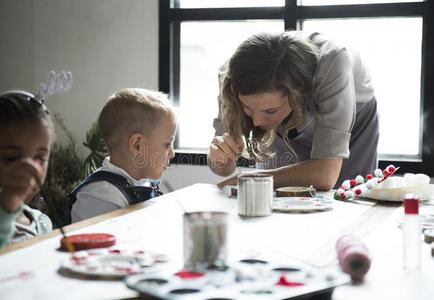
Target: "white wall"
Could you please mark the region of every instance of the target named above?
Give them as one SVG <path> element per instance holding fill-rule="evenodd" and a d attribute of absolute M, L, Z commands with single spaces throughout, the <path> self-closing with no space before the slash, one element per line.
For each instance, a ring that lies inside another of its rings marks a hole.
<path fill-rule="evenodd" d="M 53 113 L 59 113 L 77 140 L 77 144 L 81 146 L 86 131 L 97 116 L 108 96 L 122 87 L 135 87 L 139 86 L 154 89 L 158 89 L 158 0 L 35 0 L 1 0 L 1 18 L 0 29 L 2 44 L 0 51 L 1 74 L 0 85 L 2 90 L 9 88 L 21 88 L 33 91 L 45 80 L 47 73 L 51 70 L 71 70 L 74 77 L 73 88 L 68 93 L 47 99 L 47 104 Z M 80 154 L 87 153 L 80 146 Z"/>
<path fill-rule="evenodd" d="M 34 45 L 33 22 L 33 0 L 0 0 L 0 90 L 10 89 L 14 88 L 29 89 L 33 90 L 34 86 Z"/>
<path fill-rule="evenodd" d="M 53 113 L 59 113 L 76 140 L 82 157 L 88 153 L 82 145 L 86 131 L 97 117 L 108 96 L 120 88 L 138 86 L 154 89 L 158 89 L 158 0 L 0 0 L 0 69 L 0 89 L 20 88 L 34 92 L 50 70 L 71 70 L 74 76 L 73 88 L 67 93 L 46 99 L 47 104 Z M 181 166 L 173 166 L 167 170 L 163 179 L 176 189 L 198 182 L 215 183 L 223 179 L 212 174 L 207 167 Z M 58 134 L 58 140 L 62 140 L 62 136 Z"/>

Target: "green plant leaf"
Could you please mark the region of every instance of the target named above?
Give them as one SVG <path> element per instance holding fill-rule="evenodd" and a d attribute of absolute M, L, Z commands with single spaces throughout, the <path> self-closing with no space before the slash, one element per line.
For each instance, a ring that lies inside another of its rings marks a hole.
<path fill-rule="evenodd" d="M 82 172 L 82 179 L 87 177 L 100 167 L 105 157 L 108 156 L 108 151 L 105 143 L 101 133 L 99 129 L 99 125 L 97 121 L 92 124 L 90 128 L 86 134 L 86 139 L 83 145 L 89 149 L 90 153 L 85 160 Z"/>

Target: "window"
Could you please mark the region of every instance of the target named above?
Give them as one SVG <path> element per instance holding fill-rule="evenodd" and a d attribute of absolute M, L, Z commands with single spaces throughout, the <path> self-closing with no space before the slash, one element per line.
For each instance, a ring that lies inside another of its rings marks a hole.
<path fill-rule="evenodd" d="M 370 68 L 380 115 L 380 135 L 379 152 L 382 165 L 393 163 L 400 165 L 407 172 L 421 172 L 434 175 L 434 132 L 434 119 L 429 113 L 434 109 L 433 64 L 434 57 L 433 1 L 412 1 L 372 0 L 368 1 L 348 0 L 286 0 L 232 0 L 228 1 L 196 0 L 160 1 L 160 89 L 169 93 L 180 107 L 180 123 L 176 144 L 177 152 L 205 153 L 214 134 L 212 120 L 217 115 L 218 69 L 231 55 L 240 42 L 254 33 L 264 31 L 279 32 L 289 28 L 295 28 L 310 32 L 317 31 L 324 33 L 359 51 Z M 193 110 L 201 113 L 192 115 Z"/>
<path fill-rule="evenodd" d="M 357 50 L 369 67 L 375 90 L 380 118 L 380 138 L 378 149 L 380 157 L 402 156 L 417 158 L 420 154 L 420 146 L 419 142 L 420 132 L 419 122 L 420 112 L 421 67 L 422 39 L 422 17 L 414 18 L 380 18 L 317 20 L 307 20 L 302 23 L 302 29 L 309 32 L 320 31 L 325 32 L 337 40 Z M 404 143 L 397 138 L 402 132 L 406 132 L 406 138 Z M 409 124 L 414 124 L 412 130 L 407 130 Z M 405 122 L 397 121 L 405 118 Z"/>
<path fill-rule="evenodd" d="M 232 54 L 241 42 L 258 31 L 259 27 L 262 31 L 275 32 L 281 32 L 283 27 L 283 21 L 257 21 L 217 21 L 185 22 L 181 24 L 180 73 L 180 84 L 179 97 L 180 101 L 179 114 L 179 123 L 178 148 L 183 149 L 207 149 L 214 135 L 214 129 L 211 121 L 216 117 L 218 110 L 217 100 L 218 90 L 218 70 Z M 193 123 L 191 112 L 196 111 L 200 106 L 200 114 L 195 114 Z M 189 99 L 189 101 L 182 102 L 182 99 Z"/>

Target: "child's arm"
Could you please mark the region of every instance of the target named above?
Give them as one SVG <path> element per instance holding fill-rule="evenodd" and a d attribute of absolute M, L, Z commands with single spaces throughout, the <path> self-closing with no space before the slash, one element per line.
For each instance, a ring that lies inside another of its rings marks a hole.
<path fill-rule="evenodd" d="M 11 237 L 13 233 L 13 225 L 16 218 L 18 214 L 21 210 L 19 208 L 16 212 L 12 213 L 8 213 L 8 212 L 4 210 L 2 206 L 0 206 L 0 248 L 7 244 L 10 240 Z"/>
<path fill-rule="evenodd" d="M 41 167 L 31 159 L 22 159 L 7 163 L 1 160 L 0 165 L 0 248 L 7 243 L 12 235 L 13 223 L 23 204 L 27 199 L 31 199 L 39 190 L 43 176 L 43 172 Z"/>

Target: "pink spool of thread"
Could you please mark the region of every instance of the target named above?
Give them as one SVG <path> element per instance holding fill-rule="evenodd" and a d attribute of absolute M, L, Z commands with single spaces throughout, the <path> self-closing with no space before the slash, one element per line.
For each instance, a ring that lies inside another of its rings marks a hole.
<path fill-rule="evenodd" d="M 354 281 L 360 281 L 364 279 L 365 274 L 369 271 L 371 263 L 371 259 L 369 251 L 365 245 L 361 241 L 355 237 L 351 235 L 344 235 L 337 240 L 336 244 L 336 248 L 338 260 L 342 271 L 350 275 Z"/>

